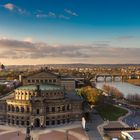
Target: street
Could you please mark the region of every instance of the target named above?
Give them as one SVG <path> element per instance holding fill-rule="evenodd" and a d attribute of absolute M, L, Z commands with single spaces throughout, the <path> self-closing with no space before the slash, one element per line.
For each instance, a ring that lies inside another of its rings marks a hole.
<path fill-rule="evenodd" d="M 123 119 L 123 122 L 127 124 L 131 127 L 140 127 L 140 110 L 136 109 L 138 110 L 134 109 L 136 110 L 132 109 L 130 109 L 132 113 L 132 114 Z M 128 107 L 128 109 L 129 109 L 129 108 Z"/>
<path fill-rule="evenodd" d="M 97 126 L 103 123 L 103 122 L 102 118 L 96 113 L 94 113 L 93 110 L 90 114 L 90 120 L 87 124 L 87 129 L 88 127 L 89 131 L 87 131 L 88 137 L 89 135 L 89 140 L 102 140 L 102 138 L 99 132 L 98 131 L 97 127 L 99 127 Z"/>

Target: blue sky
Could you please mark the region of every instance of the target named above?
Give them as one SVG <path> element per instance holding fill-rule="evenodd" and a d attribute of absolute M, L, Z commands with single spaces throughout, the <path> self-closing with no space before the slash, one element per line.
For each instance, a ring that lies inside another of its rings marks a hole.
<path fill-rule="evenodd" d="M 139 63 L 139 56 L 136 52 L 140 52 L 140 7 L 139 9 L 140 1 L 138 0 L 13 0 L 0 0 L 0 37 L 1 61 L 8 64 L 13 64 L 18 62 L 20 65 L 19 61 L 26 64 L 31 63 L 41 64 L 42 63 L 71 63 L 73 62 L 78 63 L 82 62 L 83 63 Z M 13 54 L 9 54 L 8 48 L 12 50 Z M 27 56 L 26 51 L 30 52 Z M 121 52 L 121 56 L 117 55 Z M 133 51 L 133 55 L 130 53 Z M 24 51 L 25 57 L 23 54 Z M 103 51 L 105 52 L 103 55 Z"/>

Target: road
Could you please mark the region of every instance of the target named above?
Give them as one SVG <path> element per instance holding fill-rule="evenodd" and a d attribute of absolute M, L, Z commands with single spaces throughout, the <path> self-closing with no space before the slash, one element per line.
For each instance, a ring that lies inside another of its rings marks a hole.
<path fill-rule="evenodd" d="M 98 131 L 97 126 L 103 123 L 103 121 L 101 117 L 96 113 L 94 113 L 93 110 L 90 114 L 90 120 L 87 124 L 87 129 L 88 127 L 89 131 L 87 131 L 88 137 L 89 135 L 89 140 L 102 140 L 102 138 L 99 132 Z"/>
<path fill-rule="evenodd" d="M 140 109 L 138 110 L 139 109 L 135 110 L 137 109 L 133 110 L 135 109 L 130 109 L 132 113 L 132 114 L 123 119 L 123 123 L 124 122 L 130 126 L 131 127 L 139 127 L 140 129 Z M 129 109 L 129 108 L 128 107 L 128 109 Z"/>

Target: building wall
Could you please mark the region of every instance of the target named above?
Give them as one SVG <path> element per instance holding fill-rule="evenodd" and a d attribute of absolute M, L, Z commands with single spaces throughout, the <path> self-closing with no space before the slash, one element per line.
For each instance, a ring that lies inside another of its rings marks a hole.
<path fill-rule="evenodd" d="M 70 91 L 76 90 L 75 89 L 75 80 L 61 80 L 61 86 L 65 88 L 65 90 Z"/>

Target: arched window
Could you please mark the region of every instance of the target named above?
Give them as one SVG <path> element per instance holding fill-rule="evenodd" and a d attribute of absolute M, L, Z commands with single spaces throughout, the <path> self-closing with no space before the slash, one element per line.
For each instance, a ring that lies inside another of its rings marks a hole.
<path fill-rule="evenodd" d="M 12 106 L 12 112 L 16 111 L 15 110 L 14 106 Z"/>
<path fill-rule="evenodd" d="M 31 112 L 30 111 L 29 107 L 27 107 L 27 113 Z"/>
<path fill-rule="evenodd" d="M 16 107 L 16 112 L 19 112 L 19 107 Z"/>
<path fill-rule="evenodd" d="M 24 107 L 21 107 L 21 111 L 23 114 L 24 110 Z"/>
<path fill-rule="evenodd" d="M 10 105 L 8 105 L 8 111 L 11 111 Z"/>

